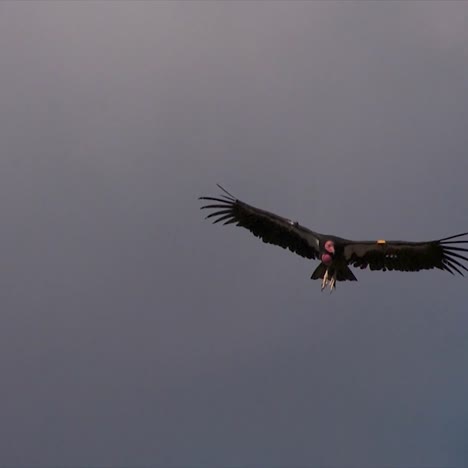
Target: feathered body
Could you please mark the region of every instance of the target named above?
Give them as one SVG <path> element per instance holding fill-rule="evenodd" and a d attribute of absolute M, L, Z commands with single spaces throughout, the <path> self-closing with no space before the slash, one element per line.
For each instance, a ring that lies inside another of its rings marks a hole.
<path fill-rule="evenodd" d="M 322 279 L 322 290 L 329 283 L 331 291 L 335 288 L 337 281 L 358 281 L 348 266 L 358 267 L 364 269 L 368 267 L 372 270 L 421 271 L 435 268 L 464 276 L 462 270 L 468 271 L 464 262 L 468 262 L 466 255 L 468 249 L 461 246 L 468 243 L 468 239 L 460 239 L 468 234 L 464 233 L 437 240 L 418 242 L 377 240 L 373 241 L 355 241 L 331 235 L 325 235 L 311 230 L 298 223 L 240 201 L 219 185 L 217 186 L 225 193 L 217 197 L 200 197 L 201 200 L 206 200 L 211 203 L 201 208 L 215 210 L 206 217 L 214 219 L 214 223 L 233 224 L 246 228 L 264 242 L 280 246 L 308 259 L 316 259 L 322 261 L 312 274 L 311 279 Z"/>

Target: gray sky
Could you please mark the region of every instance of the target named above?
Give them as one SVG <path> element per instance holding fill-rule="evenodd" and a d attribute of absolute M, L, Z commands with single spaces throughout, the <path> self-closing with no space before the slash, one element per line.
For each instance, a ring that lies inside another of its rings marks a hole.
<path fill-rule="evenodd" d="M 174 2 L 1 2 L 0 7 L 0 211 L 2 218 L 0 284 L 0 465 L 299 466 L 466 466 L 468 459 L 468 341 L 467 280 L 436 271 L 417 274 L 357 272 L 359 283 L 338 285 L 336 295 L 320 294 L 319 283 L 308 279 L 316 264 L 276 247 L 264 245 L 243 229 L 213 226 L 203 220 L 197 196 L 216 194 L 218 181 L 243 200 L 297 220 L 315 230 L 358 239 L 433 239 L 468 230 L 468 3 L 439 2 L 388 3 Z"/>

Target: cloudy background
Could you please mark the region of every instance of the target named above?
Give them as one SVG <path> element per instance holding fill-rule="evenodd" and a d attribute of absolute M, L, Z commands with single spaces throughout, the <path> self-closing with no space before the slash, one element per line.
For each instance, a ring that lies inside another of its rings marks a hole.
<path fill-rule="evenodd" d="M 241 228 L 213 226 L 203 220 L 197 196 L 217 194 L 217 181 L 243 200 L 300 221 L 313 229 L 352 238 L 431 239 L 468 231 L 468 3 L 170 2 L 1 2 L 0 7 L 0 465 L 261 467 L 280 466 L 466 466 L 468 459 L 468 282 L 437 271 L 417 274 L 357 272 L 359 283 L 338 285 L 337 294 L 320 293 L 319 284 L 308 279 L 316 265 L 279 248 L 262 244 Z"/>

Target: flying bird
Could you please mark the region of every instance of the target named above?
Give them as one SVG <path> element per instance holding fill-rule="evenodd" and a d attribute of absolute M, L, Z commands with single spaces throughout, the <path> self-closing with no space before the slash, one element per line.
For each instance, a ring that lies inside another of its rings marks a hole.
<path fill-rule="evenodd" d="M 349 266 L 372 270 L 413 272 L 422 270 L 439 269 L 464 276 L 462 270 L 468 272 L 468 268 L 462 262 L 468 262 L 467 254 L 468 248 L 464 248 L 460 244 L 468 244 L 468 239 L 460 239 L 468 234 L 467 232 L 436 240 L 419 242 L 378 240 L 364 241 L 354 241 L 332 235 L 325 235 L 311 230 L 296 222 L 250 205 L 236 198 L 221 186 L 217 184 L 223 192 L 219 197 L 202 197 L 198 199 L 209 201 L 201 209 L 214 210 L 205 218 L 214 218 L 214 224 L 221 222 L 225 225 L 232 224 L 245 228 L 266 243 L 277 245 L 308 259 L 319 260 L 320 263 L 312 274 L 311 279 L 321 279 L 321 291 L 328 285 L 332 293 L 338 281 L 358 281 Z"/>

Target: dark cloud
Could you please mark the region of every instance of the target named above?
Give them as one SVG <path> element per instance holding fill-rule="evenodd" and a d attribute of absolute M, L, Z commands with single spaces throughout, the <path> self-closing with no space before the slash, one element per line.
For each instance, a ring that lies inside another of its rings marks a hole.
<path fill-rule="evenodd" d="M 354 238 L 436 238 L 467 230 L 468 6 L 463 3 L 174 2 L 156 3 L 5 2 L 0 5 L 0 104 L 1 310 L 0 336 L 1 412 L 0 465 L 41 465 L 276 466 L 280 465 L 413 466 L 464 466 L 468 412 L 466 281 L 438 272 L 407 274 L 358 272 L 359 283 L 339 285 L 336 295 L 320 294 L 319 285 L 308 280 L 315 265 L 280 249 L 262 244 L 241 229 L 214 227 L 203 221 L 196 196 L 215 193 L 219 181 L 241 199 L 298 220 L 316 230 Z"/>

